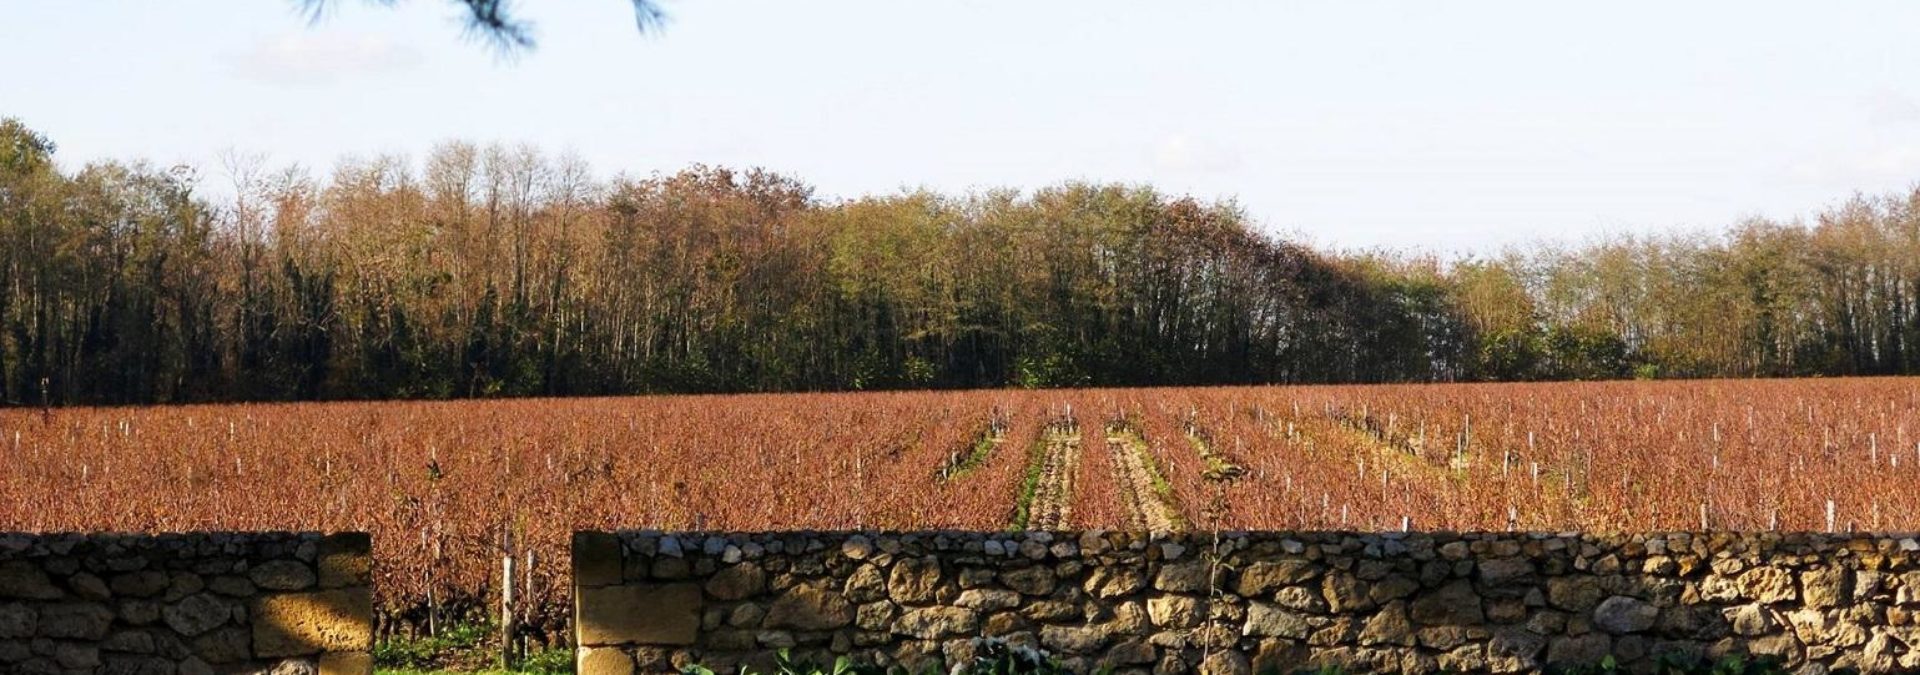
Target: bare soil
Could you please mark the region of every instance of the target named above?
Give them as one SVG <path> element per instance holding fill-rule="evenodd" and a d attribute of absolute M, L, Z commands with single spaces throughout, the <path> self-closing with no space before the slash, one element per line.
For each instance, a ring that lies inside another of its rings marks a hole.
<path fill-rule="evenodd" d="M 1170 532 L 1179 529 L 1178 513 L 1163 499 L 1156 487 L 1150 458 L 1143 443 L 1136 437 L 1126 434 L 1107 435 L 1106 443 L 1114 459 L 1115 479 L 1120 489 L 1122 501 L 1128 511 L 1129 525 L 1132 529 L 1154 532 Z"/>
<path fill-rule="evenodd" d="M 1040 479 L 1033 495 L 1029 511 L 1028 530 L 1068 530 L 1071 514 L 1071 509 L 1081 450 L 1081 437 L 1077 432 L 1064 429 L 1049 429 L 1042 438 L 1045 445 L 1041 459 L 1042 465 Z"/>

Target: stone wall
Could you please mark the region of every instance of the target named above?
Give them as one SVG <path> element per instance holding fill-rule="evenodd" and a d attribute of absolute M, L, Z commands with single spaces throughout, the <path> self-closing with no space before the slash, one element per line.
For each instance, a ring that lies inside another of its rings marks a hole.
<path fill-rule="evenodd" d="M 843 653 L 865 663 L 912 665 L 969 658 L 979 635 L 1042 648 L 1080 670 L 1106 665 L 1121 671 L 1243 673 L 1338 664 L 1356 671 L 1536 671 L 1551 663 L 1592 664 L 1611 654 L 1634 671 L 1649 668 L 1659 653 L 1710 657 L 1739 652 L 1779 655 L 1802 673 L 1847 666 L 1878 673 L 1920 668 L 1920 544 L 1908 537 L 1791 534 L 1673 533 L 1603 536 L 1514 533 L 1457 534 L 1241 533 L 1156 536 L 1114 533 L 830 533 L 686 534 L 582 532 L 574 540 L 578 661 L 582 675 L 667 671 L 695 661 L 723 671 L 766 663 L 778 647 L 824 663 Z"/>
<path fill-rule="evenodd" d="M 371 672 L 370 538 L 364 534 L 256 533 L 172 535 L 0 534 L 0 673 L 99 673 L 133 675 L 200 675 L 218 673 L 363 675 Z"/>

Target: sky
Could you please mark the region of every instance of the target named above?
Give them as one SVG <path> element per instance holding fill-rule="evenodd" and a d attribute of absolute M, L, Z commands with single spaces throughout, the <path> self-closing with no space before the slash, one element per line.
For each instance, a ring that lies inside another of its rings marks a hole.
<path fill-rule="evenodd" d="M 1070 180 L 1150 184 L 1168 193 L 1236 201 L 1263 229 L 1325 247 L 1475 255 L 1538 242 L 1572 243 L 1627 233 L 1718 231 L 1748 217 L 1807 218 L 1854 195 L 1911 190 L 1920 174 L 1920 2 L 1328 2 L 1068 0 L 663 0 L 668 23 L 653 34 L 637 33 L 627 0 L 520 1 L 519 14 L 535 24 L 538 47 L 510 58 L 462 35 L 458 6 L 444 0 L 341 1 L 314 23 L 293 2 L 266 0 L 0 0 L 0 116 L 16 117 L 58 142 L 63 167 L 116 158 L 193 164 L 218 184 L 220 153 L 234 149 L 325 174 L 339 158 L 397 152 L 417 159 L 442 140 L 523 143 L 583 157 L 603 176 L 674 171 L 694 163 L 766 168 L 802 178 L 828 199 L 925 187 L 945 191 L 1038 187 Z"/>

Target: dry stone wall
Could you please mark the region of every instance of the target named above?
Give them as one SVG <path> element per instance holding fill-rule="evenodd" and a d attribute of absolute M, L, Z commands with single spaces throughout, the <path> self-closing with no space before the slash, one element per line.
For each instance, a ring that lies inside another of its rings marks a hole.
<path fill-rule="evenodd" d="M 372 626 L 370 538 L 364 534 L 262 533 L 244 534 L 205 533 L 151 536 L 75 534 L 0 534 L 0 673 L 101 673 L 117 675 L 207 675 L 229 673 L 363 675 L 373 672 L 370 654 Z"/>
<path fill-rule="evenodd" d="M 845 654 L 865 663 L 915 665 L 968 660 L 984 635 L 1046 650 L 1079 671 L 1108 665 L 1120 672 L 1237 674 L 1336 665 L 1360 672 L 1536 672 L 1552 664 L 1594 664 L 1610 654 L 1631 670 L 1646 671 L 1660 654 L 1708 658 L 1738 652 L 1777 655 L 1803 673 L 1848 666 L 1872 673 L 1920 669 L 1920 546 L 1912 537 L 1790 534 L 1673 533 L 1608 536 L 1530 533 L 1451 534 L 1241 533 L 1160 536 L 1117 533 L 776 533 L 690 534 L 582 532 L 574 540 L 577 659 L 582 675 L 665 672 L 696 662 L 725 672 L 749 664 L 762 671 L 780 647 L 823 663 Z"/>

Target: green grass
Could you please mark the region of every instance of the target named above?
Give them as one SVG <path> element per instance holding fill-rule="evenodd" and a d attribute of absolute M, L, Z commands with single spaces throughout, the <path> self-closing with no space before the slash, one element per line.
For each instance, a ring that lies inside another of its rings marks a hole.
<path fill-rule="evenodd" d="M 1003 439 L 1000 434 L 990 428 L 978 435 L 970 450 L 965 457 L 948 471 L 944 479 L 949 482 L 959 479 L 986 464 L 993 450 L 999 446 Z"/>
<path fill-rule="evenodd" d="M 515 668 L 503 669 L 498 665 L 499 653 L 492 626 L 474 623 L 455 625 L 432 637 L 397 637 L 381 641 L 374 646 L 373 654 L 377 673 L 381 675 L 432 675 L 453 673 L 495 675 L 554 675 L 573 672 L 573 651 L 565 648 L 536 651 Z"/>
<path fill-rule="evenodd" d="M 1043 430 L 1033 445 L 1029 448 L 1027 470 L 1016 503 L 1014 516 L 1008 528 L 1009 532 L 1026 530 L 1030 521 L 1032 503 L 1041 479 L 1045 460 L 1045 455 L 1052 440 L 1066 437 L 1064 429 L 1050 425 Z"/>

